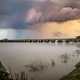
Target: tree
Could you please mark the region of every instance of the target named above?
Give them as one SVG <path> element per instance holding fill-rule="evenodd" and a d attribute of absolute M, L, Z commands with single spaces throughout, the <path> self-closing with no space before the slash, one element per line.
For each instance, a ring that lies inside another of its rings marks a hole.
<path fill-rule="evenodd" d="M 80 39 L 80 36 L 77 36 L 76 39 Z"/>

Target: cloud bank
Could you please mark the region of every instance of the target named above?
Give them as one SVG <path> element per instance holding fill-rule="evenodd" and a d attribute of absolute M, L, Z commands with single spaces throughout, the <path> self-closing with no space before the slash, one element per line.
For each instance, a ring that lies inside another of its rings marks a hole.
<path fill-rule="evenodd" d="M 31 23 L 44 22 L 53 22 L 51 21 L 55 22 L 53 21 L 58 22 L 62 22 L 75 19 L 79 19 L 80 17 L 80 1 L 77 2 L 76 0 L 62 0 L 62 2 L 59 1 L 61 0 L 56 1 L 52 0 L 47 0 L 43 2 L 42 5 L 38 5 L 32 8 L 27 12 L 29 12 L 26 17 L 26 21 Z M 36 13 L 35 14 L 35 15 L 32 14 Z M 29 17 L 33 16 L 32 17 L 32 18 Z"/>
<path fill-rule="evenodd" d="M 30 25 L 27 24 L 32 24 L 48 22 L 62 22 L 75 19 L 79 19 L 80 17 L 80 0 L 5 0 L 7 1 L 3 0 L 0 0 L 0 27 L 3 28 L 2 26 L 1 25 L 6 22 L 7 23 L 6 27 L 3 27 L 5 28 L 9 27 L 9 28 L 11 27 L 16 29 L 17 27 L 17 29 L 20 28 L 24 28 Z"/>
<path fill-rule="evenodd" d="M 63 37 L 71 35 L 76 34 L 76 35 L 80 33 L 79 27 L 80 22 L 76 20 L 80 20 L 80 0 L 0 0 L 0 27 L 1 31 L 0 31 L 1 33 L 0 38 L 3 34 L 4 35 L 3 38 L 11 33 L 10 38 L 12 35 L 14 39 L 15 38 L 20 37 L 21 34 L 22 37 L 20 38 L 23 38 L 23 36 L 28 38 L 33 37 L 43 37 L 43 36 L 47 38 L 48 37 L 58 36 L 58 37 L 62 35 Z M 69 34 L 67 35 L 68 32 L 66 32 L 67 28 L 69 29 L 67 30 L 71 29 Z M 20 31 L 20 29 L 24 29 L 26 31 Z M 12 29 L 11 31 L 7 32 L 8 29 Z M 75 32 L 77 28 L 77 30 L 79 30 L 77 33 Z M 59 29 L 64 29 L 61 31 L 59 31 Z M 56 32 L 54 32 L 54 31 L 56 27 Z M 74 23 L 74 27 L 73 24 L 73 22 Z M 63 25 L 64 27 L 64 28 L 62 27 Z M 38 34 L 38 36 L 35 35 Z M 70 23 L 68 22 L 71 21 Z M 46 30 L 47 27 L 47 32 Z M 75 23 L 74 21 L 75 19 Z M 43 25 L 44 23 L 44 27 Z M 5 29 L 3 30 L 1 29 Z M 74 33 L 73 31 L 74 29 Z M 73 26 L 73 29 L 72 27 Z M 6 32 L 5 30 L 6 29 Z M 9 39 L 9 36 L 8 37 Z"/>

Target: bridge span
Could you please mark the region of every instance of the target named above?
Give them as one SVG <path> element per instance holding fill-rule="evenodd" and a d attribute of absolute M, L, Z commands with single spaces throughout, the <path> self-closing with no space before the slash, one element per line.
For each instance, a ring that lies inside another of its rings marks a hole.
<path fill-rule="evenodd" d="M 31 43 L 57 43 L 55 42 L 60 43 L 66 42 L 64 43 L 76 42 L 80 42 L 80 39 L 73 38 L 70 38 L 66 39 L 22 39 L 10 40 L 6 39 L 0 40 L 0 42 L 18 42 Z"/>

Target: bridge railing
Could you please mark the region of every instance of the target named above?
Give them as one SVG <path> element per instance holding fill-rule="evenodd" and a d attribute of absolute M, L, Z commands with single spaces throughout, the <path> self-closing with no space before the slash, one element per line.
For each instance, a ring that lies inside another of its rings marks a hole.
<path fill-rule="evenodd" d="M 14 40 L 10 40 L 6 39 L 0 40 L 0 42 L 21 42 L 34 43 L 57 43 L 55 42 L 60 43 L 66 42 L 64 43 L 76 42 L 80 42 L 80 39 L 72 38 L 74 39 L 24 39 Z"/>

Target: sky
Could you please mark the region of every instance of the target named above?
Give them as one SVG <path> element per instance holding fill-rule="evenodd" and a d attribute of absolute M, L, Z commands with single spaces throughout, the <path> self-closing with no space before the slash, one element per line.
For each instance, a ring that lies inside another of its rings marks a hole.
<path fill-rule="evenodd" d="M 20 39 L 27 38 L 25 39 L 42 38 L 68 38 L 78 36 L 80 35 L 80 0 L 0 0 L 0 39 L 8 38 L 9 39 Z"/>

